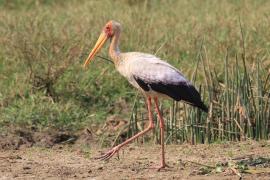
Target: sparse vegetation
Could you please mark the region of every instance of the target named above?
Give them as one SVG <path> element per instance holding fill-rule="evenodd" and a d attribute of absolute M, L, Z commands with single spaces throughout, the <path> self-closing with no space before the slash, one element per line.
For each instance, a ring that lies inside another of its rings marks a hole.
<path fill-rule="evenodd" d="M 200 90 L 205 101 L 210 107 L 210 112 L 208 116 L 199 111 L 181 103 L 165 101 L 162 106 L 167 124 L 167 143 L 179 143 L 183 142 L 202 143 L 229 140 L 243 140 L 249 138 L 260 140 L 269 138 L 270 116 L 270 56 L 269 52 L 270 44 L 270 2 L 265 0 L 251 1 L 198 1 L 194 0 L 170 1 L 155 0 L 151 1 L 138 1 L 134 0 L 120 1 L 88 1 L 84 0 L 54 1 L 49 0 L 11 1 L 1 0 L 0 5 L 0 124 L 3 128 L 11 124 L 28 127 L 51 127 L 62 129 L 77 130 L 95 124 L 104 123 L 108 116 L 117 114 L 127 121 L 131 120 L 127 135 L 131 135 L 140 130 L 138 123 L 145 122 L 146 112 L 141 108 L 145 105 L 142 96 L 136 96 L 136 92 L 116 71 L 112 65 L 97 58 L 89 67 L 88 71 L 82 70 L 82 63 L 92 47 L 104 23 L 111 19 L 119 20 L 124 27 L 121 39 L 121 50 L 146 52 L 156 54 L 163 59 L 167 60 L 182 71 Z M 105 48 L 100 55 L 108 57 L 106 48 Z M 158 131 L 154 131 L 154 139 L 158 141 Z"/>

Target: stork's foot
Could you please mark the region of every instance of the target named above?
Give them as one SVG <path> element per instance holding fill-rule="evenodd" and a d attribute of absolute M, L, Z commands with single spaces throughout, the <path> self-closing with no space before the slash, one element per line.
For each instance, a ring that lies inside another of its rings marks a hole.
<path fill-rule="evenodd" d="M 95 158 L 96 159 L 100 160 L 104 160 L 105 161 L 110 159 L 113 155 L 117 153 L 120 149 L 118 146 L 116 146 L 104 154 L 100 156 Z"/>
<path fill-rule="evenodd" d="M 166 166 L 168 168 L 172 168 L 165 163 L 162 163 L 161 165 L 157 167 L 157 171 L 165 170 Z"/>

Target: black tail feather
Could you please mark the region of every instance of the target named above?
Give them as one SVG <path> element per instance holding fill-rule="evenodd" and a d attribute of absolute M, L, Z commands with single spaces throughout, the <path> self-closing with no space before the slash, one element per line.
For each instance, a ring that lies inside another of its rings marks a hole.
<path fill-rule="evenodd" d="M 185 101 L 184 102 L 186 103 L 193 106 L 198 108 L 202 110 L 207 113 L 209 112 L 209 110 L 207 106 L 201 101 L 200 104 L 193 104 L 189 102 Z"/>
<path fill-rule="evenodd" d="M 174 84 L 165 84 L 161 82 L 149 83 L 147 83 L 140 79 L 135 77 L 135 79 L 139 86 L 146 91 L 150 91 L 150 89 L 154 90 L 155 91 L 166 95 L 172 98 L 177 101 L 181 101 L 181 100 L 191 105 L 199 108 L 205 112 L 207 113 L 208 111 L 208 107 L 202 102 L 201 97 L 199 93 L 195 88 L 194 86 L 186 82 L 182 82 L 176 85 Z"/>

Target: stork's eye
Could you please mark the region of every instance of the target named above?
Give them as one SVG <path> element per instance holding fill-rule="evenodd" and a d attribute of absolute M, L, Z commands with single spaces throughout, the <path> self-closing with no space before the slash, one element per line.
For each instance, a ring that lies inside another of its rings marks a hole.
<path fill-rule="evenodd" d="M 112 27 L 110 26 L 105 26 L 105 30 L 104 28 L 105 34 L 106 32 L 108 36 L 112 36 Z"/>

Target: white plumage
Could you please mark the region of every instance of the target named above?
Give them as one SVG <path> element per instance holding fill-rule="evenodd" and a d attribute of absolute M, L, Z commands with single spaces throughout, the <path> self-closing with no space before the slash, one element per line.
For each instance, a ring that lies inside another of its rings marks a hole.
<path fill-rule="evenodd" d="M 149 83 L 155 83 L 172 84 L 177 85 L 175 84 L 183 83 L 190 84 L 186 78 L 182 74 L 179 70 L 167 63 L 161 60 L 157 57 L 153 55 L 144 53 L 134 52 L 127 53 L 123 53 L 120 55 L 121 61 L 116 67 L 120 74 L 124 76 L 133 86 L 143 92 L 146 96 L 150 96 L 158 94 L 162 95 L 164 98 L 165 94 L 160 94 L 159 92 L 155 92 L 150 88 L 153 91 L 147 92 L 145 91 L 139 86 L 134 77 L 137 77 Z"/>

